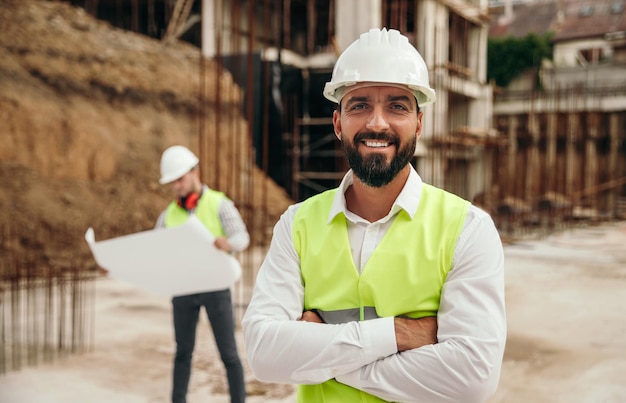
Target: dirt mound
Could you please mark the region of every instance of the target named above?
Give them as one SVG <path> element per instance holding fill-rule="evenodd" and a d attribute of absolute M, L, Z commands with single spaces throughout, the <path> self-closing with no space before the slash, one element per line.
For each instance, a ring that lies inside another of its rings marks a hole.
<path fill-rule="evenodd" d="M 152 228 L 157 215 L 170 199 L 169 189 L 158 186 L 158 163 L 162 150 L 174 143 L 184 144 L 197 151 L 198 140 L 200 67 L 206 69 L 207 82 L 220 84 L 220 105 L 232 105 L 233 113 L 228 116 L 240 119 L 242 93 L 227 75 L 217 75 L 217 66 L 211 62 L 200 64 L 198 49 L 184 43 L 165 45 L 151 38 L 117 29 L 66 3 L 28 0 L 4 0 L 0 10 L 0 26 L 4 27 L 0 40 L 0 122 L 0 256 L 20 254 L 58 265 L 80 262 L 95 265 L 82 237 L 88 227 L 93 226 L 99 239 L 114 237 Z M 253 185 L 267 189 L 269 199 L 268 222 L 273 222 L 291 201 L 282 189 L 254 167 L 250 180 Z M 219 163 L 223 177 L 235 175 L 240 166 L 232 162 L 233 156 L 223 152 Z M 204 105 L 211 105 L 216 100 L 209 97 Z"/>

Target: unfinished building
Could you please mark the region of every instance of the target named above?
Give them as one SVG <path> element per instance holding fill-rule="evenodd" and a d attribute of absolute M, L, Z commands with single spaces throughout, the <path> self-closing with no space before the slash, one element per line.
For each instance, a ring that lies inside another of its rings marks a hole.
<path fill-rule="evenodd" d="M 437 92 L 438 100 L 433 106 L 425 109 L 425 130 L 416 152 L 416 167 L 425 180 L 469 199 L 484 192 L 490 181 L 495 133 L 490 129 L 492 92 L 486 81 L 486 45 L 489 18 L 487 0 L 291 0 L 258 2 L 217 0 L 137 1 L 74 0 L 73 3 L 118 26 L 163 39 L 181 38 L 200 46 L 205 57 L 217 59 L 245 90 L 247 115 L 254 144 L 255 161 L 297 201 L 336 185 L 347 168 L 341 151 L 332 131 L 331 120 L 333 106 L 320 95 L 324 83 L 329 80 L 336 57 L 361 33 L 372 27 L 396 28 L 404 33 L 422 54 L 430 70 L 431 84 Z"/>
<path fill-rule="evenodd" d="M 441 186 L 470 199 L 484 191 L 490 180 L 495 135 L 489 126 L 491 121 L 491 88 L 486 82 L 487 1 L 443 0 L 288 0 L 259 2 L 218 0 L 71 0 L 71 4 L 116 27 L 161 40 L 165 49 L 170 41 L 181 40 L 194 44 L 205 57 L 199 59 L 216 75 L 196 77 L 189 81 L 198 82 L 198 108 L 190 108 L 198 122 L 198 148 L 202 163 L 203 181 L 228 193 L 240 205 L 249 228 L 268 228 L 267 218 L 255 211 L 250 201 L 267 198 L 267 194 L 255 194 L 250 179 L 254 164 L 267 173 L 297 201 L 338 184 L 348 166 L 331 127 L 333 105 L 322 97 L 323 84 L 329 80 L 336 57 L 361 33 L 373 27 L 395 28 L 406 34 L 424 57 L 430 69 L 431 84 L 439 96 L 435 105 L 425 108 L 424 131 L 414 162 L 425 181 Z M 68 262 L 61 271 L 52 264 L 42 268 L 31 261 L 32 256 L 7 255 L 2 267 L 1 309 L 2 345 L 0 349 L 1 373 L 52 360 L 62 355 L 88 350 L 93 347 L 93 306 L 95 273 L 83 271 L 79 263 Z M 258 264 L 253 254 L 257 249 L 240 257 L 246 269 L 237 290 L 235 303 L 239 313 L 245 306 Z M 229 155 L 227 163 L 237 167 L 232 175 L 224 175 L 224 155 Z M 25 241 L 7 233 L 1 236 L 2 244 Z M 254 245 L 264 245 L 265 239 L 253 239 Z M 75 22 L 77 29 L 88 29 L 88 25 Z M 245 141 L 233 134 L 245 133 Z M 231 76 L 238 87 L 229 85 Z M 235 105 L 233 99 L 243 100 Z"/>
<path fill-rule="evenodd" d="M 527 72 L 494 96 L 494 126 L 507 146 L 499 150 L 497 164 L 501 169 L 495 173 L 492 189 L 498 202 L 495 208 L 503 227 L 547 225 L 580 221 L 620 219 L 624 217 L 626 201 L 626 145 L 626 77 L 624 73 L 626 44 L 626 17 L 623 0 L 590 2 L 572 1 L 519 4 L 512 8 L 509 4 L 506 26 L 496 28 L 500 35 L 526 35 L 530 26 L 539 29 L 539 34 L 552 31 L 553 56 L 551 61 L 545 61 L 541 69 Z M 547 16 L 543 28 L 531 23 L 540 7 L 544 7 L 551 3 L 553 13 Z"/>

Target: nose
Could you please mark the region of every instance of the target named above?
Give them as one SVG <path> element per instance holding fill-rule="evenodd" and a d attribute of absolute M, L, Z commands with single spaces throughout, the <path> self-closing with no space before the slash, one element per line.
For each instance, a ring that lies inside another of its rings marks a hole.
<path fill-rule="evenodd" d="M 389 124 L 385 118 L 383 108 L 376 106 L 373 110 L 371 116 L 366 124 L 366 128 L 371 131 L 380 132 L 387 130 L 389 128 Z"/>

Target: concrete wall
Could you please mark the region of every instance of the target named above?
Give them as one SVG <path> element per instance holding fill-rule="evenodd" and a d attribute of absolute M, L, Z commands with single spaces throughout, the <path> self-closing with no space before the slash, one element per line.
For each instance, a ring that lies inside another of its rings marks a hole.
<path fill-rule="evenodd" d="M 576 41 L 560 42 L 555 44 L 553 54 L 554 65 L 557 67 L 571 67 L 585 65 L 588 63 L 580 56 L 580 50 L 595 49 L 602 49 L 603 58 L 611 59 L 613 52 L 612 46 L 607 41 L 602 38 L 591 38 Z"/>

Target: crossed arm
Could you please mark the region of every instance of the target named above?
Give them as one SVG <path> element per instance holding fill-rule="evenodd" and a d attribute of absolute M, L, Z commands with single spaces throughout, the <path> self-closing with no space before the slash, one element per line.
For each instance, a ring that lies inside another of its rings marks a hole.
<path fill-rule="evenodd" d="M 394 320 L 394 328 L 397 348 L 398 352 L 406 351 L 424 346 L 430 344 L 437 344 L 437 321 L 435 317 L 427 317 L 416 319 L 397 317 Z M 310 311 L 305 311 L 300 319 L 302 321 L 316 323 L 324 323 L 317 313 Z"/>
<path fill-rule="evenodd" d="M 254 294 L 243 321 L 244 337 L 248 359 L 255 376 L 262 381 L 281 383 L 316 384 L 332 379 L 389 401 L 468 402 L 482 402 L 494 393 L 498 382 L 506 334 L 503 287 L 503 267 L 501 247 L 497 233 L 486 228 L 477 238 L 493 246 L 494 254 L 478 253 L 471 243 L 458 254 L 456 266 L 449 274 L 444 287 L 437 318 L 414 319 L 389 317 L 341 324 L 326 324 L 312 311 L 303 312 L 303 287 L 301 283 L 298 258 L 288 243 L 274 241 L 258 275 Z M 287 238 L 290 227 L 279 222 L 275 229 L 275 240 L 282 231 Z"/>

